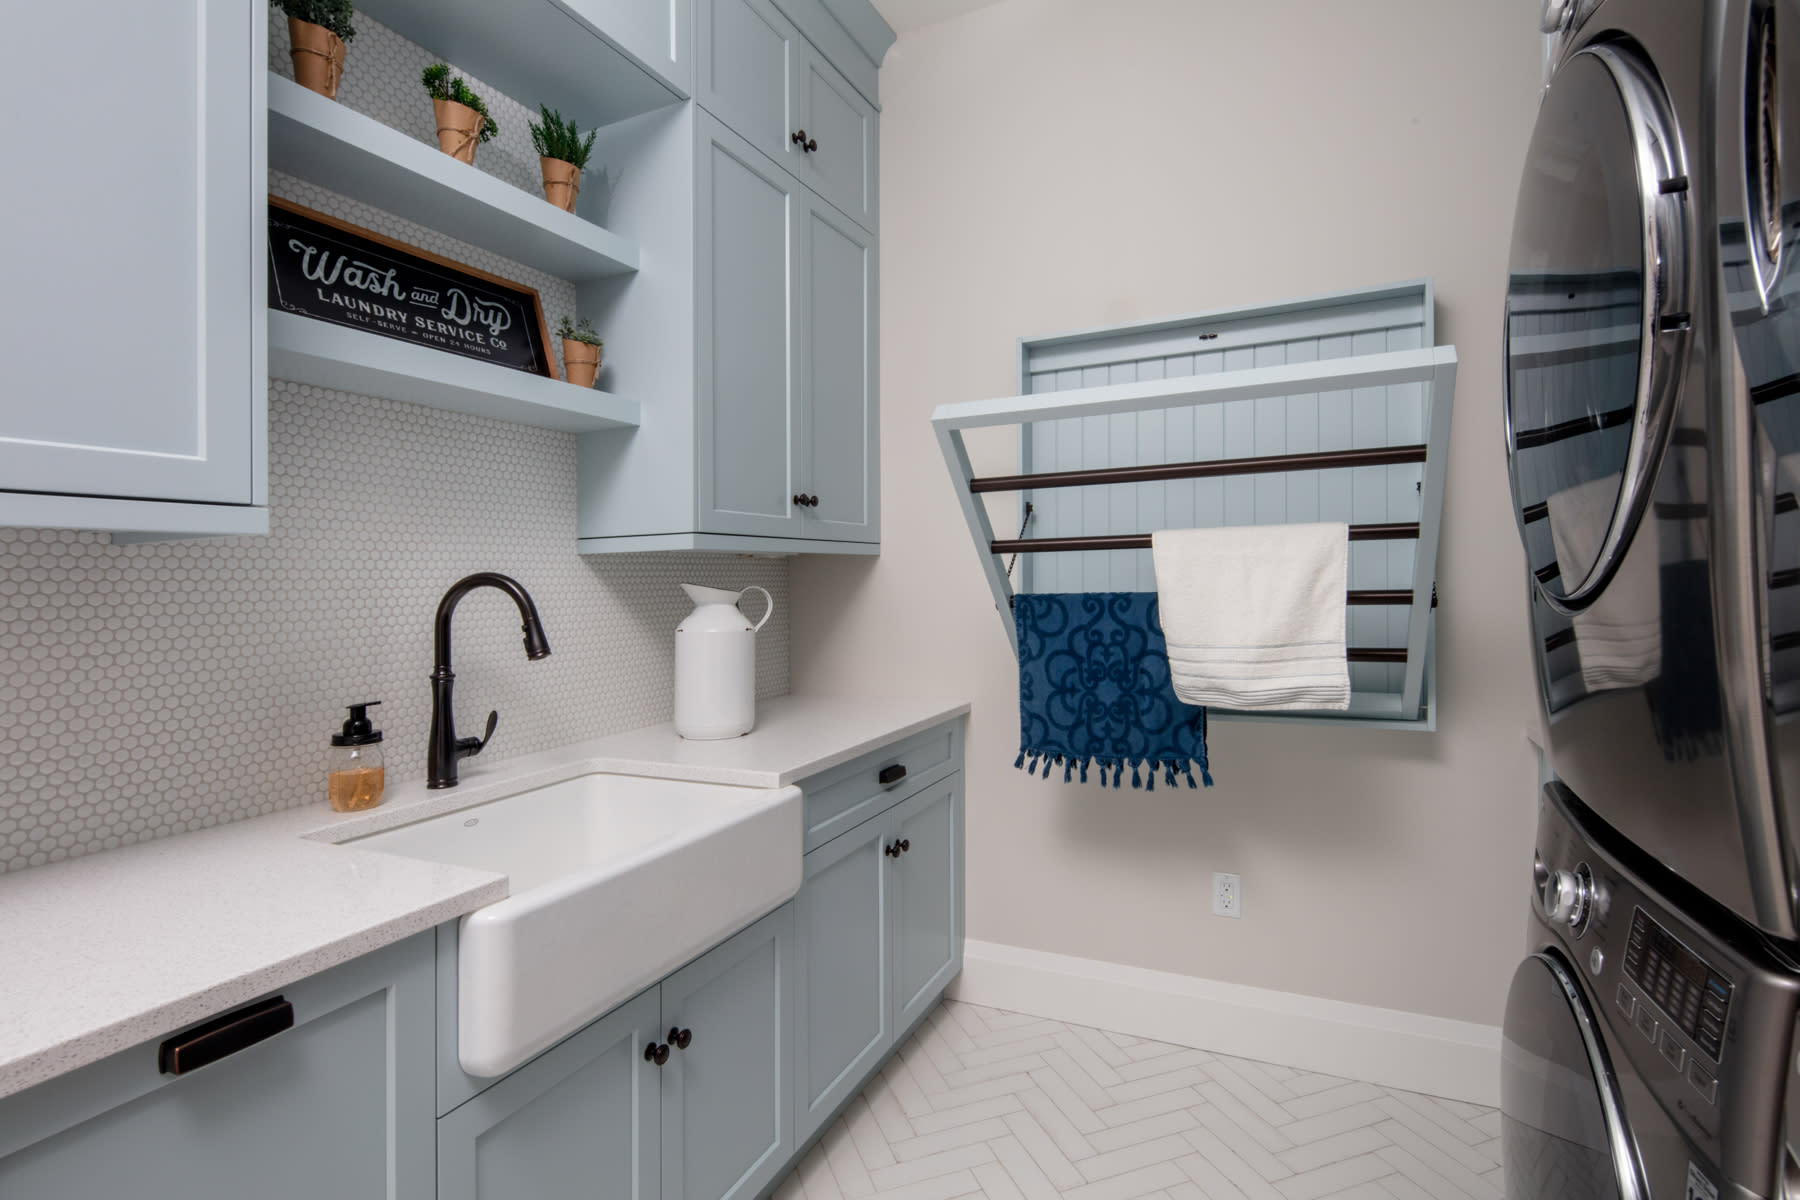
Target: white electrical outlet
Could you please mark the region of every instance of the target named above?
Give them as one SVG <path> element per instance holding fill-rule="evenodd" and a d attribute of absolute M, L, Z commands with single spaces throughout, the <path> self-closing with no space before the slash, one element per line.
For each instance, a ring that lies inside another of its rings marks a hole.
<path fill-rule="evenodd" d="M 1240 918 L 1242 901 L 1241 882 L 1238 875 L 1229 873 L 1215 872 L 1213 878 L 1213 915 L 1231 918 Z"/>

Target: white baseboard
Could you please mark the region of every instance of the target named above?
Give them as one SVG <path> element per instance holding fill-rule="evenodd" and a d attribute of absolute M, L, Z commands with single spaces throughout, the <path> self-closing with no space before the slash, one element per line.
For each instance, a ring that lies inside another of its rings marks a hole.
<path fill-rule="evenodd" d="M 966 943 L 964 968 L 948 994 L 968 1002 L 1321 1073 L 1490 1106 L 1499 1105 L 1501 1031 L 1498 1027 L 1193 977 L 969 939 Z"/>

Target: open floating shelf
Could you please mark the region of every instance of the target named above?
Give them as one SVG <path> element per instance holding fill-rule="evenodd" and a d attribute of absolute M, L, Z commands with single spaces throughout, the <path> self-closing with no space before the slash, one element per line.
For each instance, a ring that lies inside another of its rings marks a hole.
<path fill-rule="evenodd" d="M 1267 720 L 1332 722 L 1430 730 L 1435 727 L 1434 624 L 1436 559 L 1457 358 L 1454 348 L 1433 345 L 1433 298 L 1428 281 L 1033 340 L 1020 343 L 1021 396 L 940 406 L 932 421 L 1006 632 L 1017 648 L 1012 615 L 1015 570 L 1019 592 L 1150 591 L 1156 586 L 1149 558 L 1150 534 L 1160 528 L 1343 520 L 1352 544 L 1348 628 L 1352 700 L 1346 713 L 1213 713 Z M 1019 427 L 1019 471 L 977 476 L 964 443 L 964 431 L 995 426 Z M 997 537 L 984 494 L 1017 493 L 1021 517 Z"/>
<path fill-rule="evenodd" d="M 272 309 L 268 314 L 268 370 L 272 377 L 541 427 L 578 433 L 636 427 L 641 417 L 638 404 L 618 396 L 409 343 Z"/>
<path fill-rule="evenodd" d="M 583 128 L 608 125 L 686 99 L 646 71 L 644 67 L 559 2 L 541 0 L 360 0 L 357 9 L 488 85 L 533 107 L 540 102 L 575 120 Z"/>
<path fill-rule="evenodd" d="M 639 249 L 627 240 L 345 106 L 271 73 L 268 82 L 268 165 L 565 280 L 583 282 L 638 270 Z"/>

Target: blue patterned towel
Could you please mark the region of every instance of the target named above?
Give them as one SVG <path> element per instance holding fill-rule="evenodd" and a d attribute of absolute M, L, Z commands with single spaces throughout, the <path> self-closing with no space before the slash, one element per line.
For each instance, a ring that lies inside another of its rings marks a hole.
<path fill-rule="evenodd" d="M 1195 788 L 1194 766 L 1207 786 L 1213 785 L 1207 762 L 1205 709 L 1180 703 L 1173 693 L 1155 592 L 1019 594 L 1012 601 L 1019 643 L 1021 752 L 1014 765 L 1048 778 L 1053 767 L 1061 766 L 1065 783 L 1078 767 L 1083 782 L 1091 765 L 1099 766 L 1102 785 L 1121 786 L 1125 766 L 1132 767 L 1132 787 L 1141 787 L 1140 767 L 1153 790 L 1159 768 L 1172 786 L 1180 773 Z"/>

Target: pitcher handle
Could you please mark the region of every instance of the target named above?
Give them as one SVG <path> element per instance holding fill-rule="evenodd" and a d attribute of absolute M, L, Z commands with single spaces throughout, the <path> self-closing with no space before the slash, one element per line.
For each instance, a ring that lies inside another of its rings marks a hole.
<path fill-rule="evenodd" d="M 760 592 L 765 598 L 765 611 L 762 617 L 752 628 L 753 633 L 759 631 L 770 618 L 773 612 L 773 601 L 771 595 L 762 586 L 752 585 L 743 589 L 744 594 L 751 591 Z"/>

